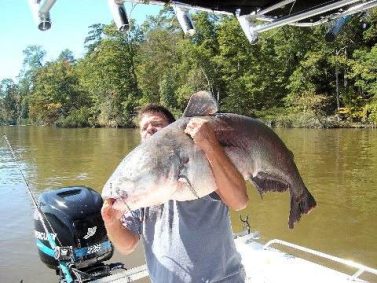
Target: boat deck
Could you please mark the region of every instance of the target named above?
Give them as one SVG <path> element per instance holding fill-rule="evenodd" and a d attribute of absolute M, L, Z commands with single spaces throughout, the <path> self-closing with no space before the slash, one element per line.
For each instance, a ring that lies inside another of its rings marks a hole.
<path fill-rule="evenodd" d="M 329 282 L 334 283 L 367 282 L 356 277 L 357 275 L 349 275 L 313 262 L 292 255 L 270 247 L 269 244 L 263 245 L 256 241 L 251 236 L 247 235 L 242 237 L 235 239 L 236 246 L 242 257 L 243 263 L 246 270 L 247 278 L 247 282 L 260 283 L 264 283 L 287 282 L 291 283 L 302 282 L 308 283 Z M 277 240 L 276 239 L 274 243 L 284 244 L 285 242 Z M 328 256 L 334 259 L 336 257 Z M 317 252 L 321 256 L 322 253 Z"/>
<path fill-rule="evenodd" d="M 246 272 L 247 278 L 246 282 L 259 283 L 276 283 L 287 282 L 291 283 L 302 282 L 308 283 L 329 282 L 333 283 L 368 282 L 359 278 L 359 275 L 366 272 L 376 275 L 377 281 L 377 270 L 355 263 L 354 263 L 322 253 L 279 240 L 274 240 L 264 245 L 255 240 L 252 233 L 234 238 L 237 249 L 241 255 Z M 283 245 L 335 261 L 352 267 L 356 270 L 355 274 L 347 274 L 301 258 L 287 253 L 271 247 L 274 244 L 278 244 Z M 100 283 L 115 282 L 119 283 L 130 282 L 134 282 L 149 275 L 145 264 L 138 267 L 123 271 L 117 273 L 95 281 L 93 282 Z"/>

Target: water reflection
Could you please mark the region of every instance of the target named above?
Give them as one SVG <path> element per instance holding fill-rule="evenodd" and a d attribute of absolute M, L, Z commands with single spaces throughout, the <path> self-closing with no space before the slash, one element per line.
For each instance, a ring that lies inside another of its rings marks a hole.
<path fill-rule="evenodd" d="M 129 151 L 138 143 L 139 139 L 134 130 L 120 129 L 65 129 L 20 127 L 18 128 L 8 128 L 6 132 L 8 137 L 21 161 L 27 165 L 23 169 L 38 192 L 39 191 L 51 187 L 81 184 L 85 184 L 100 190 L 109 175 L 124 155 Z M 6 145 L 4 143 L 1 148 Z"/>

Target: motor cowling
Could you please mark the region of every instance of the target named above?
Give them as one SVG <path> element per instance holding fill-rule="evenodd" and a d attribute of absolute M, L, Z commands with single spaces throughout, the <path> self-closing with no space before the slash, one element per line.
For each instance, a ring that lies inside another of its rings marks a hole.
<path fill-rule="evenodd" d="M 34 214 L 34 221 L 36 242 L 41 260 L 50 268 L 58 270 L 60 264 L 56 258 L 65 256 L 78 269 L 89 267 L 95 265 L 111 258 L 113 253 L 113 247 L 107 237 L 103 221 L 100 213 L 103 202 L 100 194 L 89 187 L 79 186 L 72 186 L 70 187 L 64 187 L 44 192 L 39 196 L 39 204 L 42 215 L 36 210 Z M 58 248 L 54 249 L 50 246 L 43 224 L 44 223 Z M 58 253 L 68 253 L 61 255 Z"/>

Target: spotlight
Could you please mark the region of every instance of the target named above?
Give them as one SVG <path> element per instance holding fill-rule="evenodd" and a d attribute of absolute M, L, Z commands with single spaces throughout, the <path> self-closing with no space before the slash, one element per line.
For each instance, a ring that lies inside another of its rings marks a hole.
<path fill-rule="evenodd" d="M 176 5 L 174 8 L 178 21 L 181 26 L 181 27 L 185 34 L 192 36 L 194 35 L 196 31 L 189 15 L 189 10 L 186 8 L 181 7 Z"/>
<path fill-rule="evenodd" d="M 124 0 L 108 0 L 108 1 L 113 18 L 116 25 L 119 31 L 124 32 L 128 31 L 129 29 L 129 23 L 126 11 L 124 5 Z"/>
<path fill-rule="evenodd" d="M 38 0 L 29 0 L 29 4 L 33 15 L 34 20 L 37 24 L 39 30 L 44 31 L 45 31 L 51 28 L 51 21 L 50 17 L 49 12 L 53 5 L 55 4 L 56 0 L 44 0 L 46 1 Z"/>

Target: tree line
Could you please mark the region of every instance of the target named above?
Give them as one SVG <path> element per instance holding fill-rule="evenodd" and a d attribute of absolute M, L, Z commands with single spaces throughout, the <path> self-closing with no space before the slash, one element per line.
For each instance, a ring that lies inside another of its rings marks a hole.
<path fill-rule="evenodd" d="M 222 112 L 230 112 L 260 118 L 276 126 L 297 127 L 335 127 L 377 124 L 377 8 L 352 18 L 335 41 L 330 43 L 325 41 L 326 25 L 309 28 L 287 26 L 263 33 L 255 46 L 248 42 L 235 18 L 204 13 L 193 14 L 196 31 L 194 37 L 185 37 L 179 26 L 171 9 L 163 8 L 158 16 L 150 17 L 140 26 L 132 22 L 130 31 L 126 34 L 118 32 L 114 25 L 95 24 L 90 26 L 84 44 L 86 52 L 82 58 L 76 59 L 70 50 L 63 50 L 56 60 L 45 62 L 46 52 L 41 46 L 28 46 L 24 51 L 23 67 L 16 80 L 5 79 L 0 82 L 0 125 L 20 124 L 51 125 L 62 127 L 134 127 L 137 108 L 151 102 L 167 106 L 177 117 L 182 113 L 191 94 L 199 90 L 210 90 L 218 100 Z"/>

